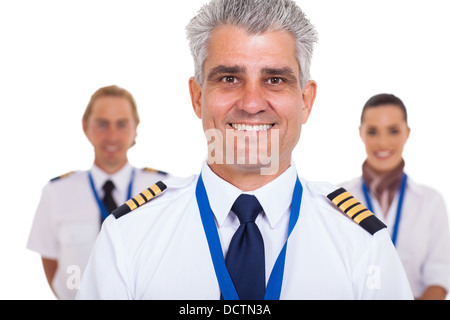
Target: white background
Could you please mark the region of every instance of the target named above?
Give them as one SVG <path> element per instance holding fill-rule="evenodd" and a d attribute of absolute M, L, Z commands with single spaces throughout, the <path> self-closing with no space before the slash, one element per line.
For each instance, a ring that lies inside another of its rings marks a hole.
<path fill-rule="evenodd" d="M 54 299 L 42 270 L 39 256 L 25 248 L 28 235 L 43 186 L 51 178 L 72 170 L 88 170 L 93 160 L 92 148 L 82 133 L 81 118 L 90 96 L 99 87 L 116 84 L 129 90 L 137 101 L 141 119 L 136 146 L 129 153 L 130 162 L 137 166 L 149 166 L 183 176 L 197 173 L 206 154 L 206 142 L 199 122 L 192 110 L 188 90 L 188 79 L 193 73 L 193 65 L 185 35 L 185 26 L 205 1 L 97 0 L 66 1 L 0 0 L 0 133 L 1 141 L 0 190 L 2 206 L 0 224 L 0 299 Z M 317 29 L 320 37 L 313 59 L 312 76 L 318 83 L 318 96 L 309 121 L 304 127 L 294 158 L 301 176 L 314 181 L 328 181 L 336 184 L 360 175 L 365 153 L 358 134 L 360 111 L 366 100 L 373 95 L 384 92 L 397 94 L 407 106 L 412 130 L 404 155 L 407 173 L 415 180 L 438 189 L 450 205 L 450 191 L 448 186 L 450 157 L 449 146 L 450 25 L 448 0 L 297 0 Z"/>

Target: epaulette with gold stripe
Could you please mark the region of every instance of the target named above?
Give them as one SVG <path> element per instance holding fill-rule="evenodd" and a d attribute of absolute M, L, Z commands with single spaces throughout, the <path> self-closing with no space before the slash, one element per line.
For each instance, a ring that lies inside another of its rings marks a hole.
<path fill-rule="evenodd" d="M 327 196 L 335 205 L 349 217 L 372 235 L 378 231 L 386 227 L 374 214 L 363 205 L 347 191 L 343 188 L 338 189 Z"/>
<path fill-rule="evenodd" d="M 53 182 L 69 176 L 73 174 L 76 171 L 72 171 L 67 173 L 66 173 L 57 177 L 51 179 L 50 181 Z"/>
<path fill-rule="evenodd" d="M 166 172 L 151 168 L 147 167 L 142 168 L 142 170 L 144 170 L 142 171 L 156 173 L 164 175 L 168 175 L 168 173 Z"/>
<path fill-rule="evenodd" d="M 159 181 L 153 185 L 143 191 L 134 197 L 130 199 L 123 204 L 112 212 L 116 219 L 117 219 L 139 207 L 148 202 L 155 197 L 161 194 L 167 187 L 163 182 Z"/>

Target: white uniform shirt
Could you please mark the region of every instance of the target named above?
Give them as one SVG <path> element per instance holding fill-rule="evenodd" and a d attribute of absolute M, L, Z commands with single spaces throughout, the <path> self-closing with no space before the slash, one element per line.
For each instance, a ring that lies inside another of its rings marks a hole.
<path fill-rule="evenodd" d="M 80 283 L 81 276 L 87 263 L 90 253 L 100 229 L 101 217 L 99 207 L 93 194 L 88 176 L 88 171 L 77 171 L 65 177 L 51 181 L 44 187 L 41 199 L 37 209 L 28 241 L 27 248 L 38 253 L 45 258 L 57 260 L 58 266 L 52 285 L 55 292 L 60 299 L 74 299 Z M 115 185 L 113 196 L 118 206 L 127 200 L 129 186 L 133 168 L 128 162 L 123 168 L 113 175 L 109 175 L 94 165 L 90 171 L 93 179 L 96 190 L 100 199 L 104 197 L 103 184 L 110 178 Z M 135 169 L 135 174 L 132 186 L 132 196 L 159 180 L 166 178 L 165 174 L 157 173 L 142 169 Z"/>
<path fill-rule="evenodd" d="M 195 192 L 198 175 L 187 178 L 173 178 L 163 182 L 168 186 L 166 191 L 141 207 L 117 219 L 111 216 L 105 221 L 90 258 L 77 298 L 82 299 L 220 299 L 220 291 L 198 209 Z M 329 184 L 311 183 L 301 179 L 303 194 L 300 215 L 296 226 L 289 238 L 281 299 L 411 299 L 412 295 L 400 261 L 385 229 L 379 231 L 373 236 L 345 216 L 325 196 L 336 189 Z M 296 170 L 293 166 L 275 180 L 250 194 L 256 195 L 265 212 L 255 220 L 264 238 L 267 279 L 286 238 L 291 200 L 296 178 Z M 225 256 L 231 238 L 240 223 L 230 209 L 241 191 L 218 177 L 204 164 L 202 168 L 202 177 L 215 218 L 221 243 Z"/>
<path fill-rule="evenodd" d="M 407 275 L 415 298 L 421 297 L 424 291 L 428 286 L 435 285 L 443 287 L 448 291 L 450 278 L 450 243 L 448 217 L 444 201 L 438 192 L 428 187 L 416 184 L 412 179 L 408 177 L 396 243 L 396 248 Z M 385 218 L 382 212 L 380 205 L 373 195 L 370 199 L 373 206 L 374 214 L 387 225 L 389 234 L 392 235 L 394 225 L 397 212 L 399 194 L 397 192 Z M 362 189 L 363 179 L 359 177 L 342 184 L 344 188 L 366 205 L 366 201 Z"/>

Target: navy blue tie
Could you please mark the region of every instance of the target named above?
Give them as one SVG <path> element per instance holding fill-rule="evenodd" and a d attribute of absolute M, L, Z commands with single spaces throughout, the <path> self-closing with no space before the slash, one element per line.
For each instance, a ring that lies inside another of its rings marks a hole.
<path fill-rule="evenodd" d="M 258 227 L 255 223 L 255 219 L 262 210 L 262 208 L 256 197 L 252 195 L 243 194 L 238 197 L 231 210 L 237 215 L 241 224 L 233 236 L 228 251 L 225 261 L 228 270 L 240 299 L 243 300 L 263 300 L 265 293 L 265 268 L 264 245 L 262 236 Z"/>
<path fill-rule="evenodd" d="M 108 212 L 109 214 L 117 208 L 117 205 L 114 200 L 112 194 L 113 189 L 114 191 L 115 186 L 111 180 L 107 180 L 103 186 L 103 189 L 105 193 L 104 195 L 103 202 Z"/>

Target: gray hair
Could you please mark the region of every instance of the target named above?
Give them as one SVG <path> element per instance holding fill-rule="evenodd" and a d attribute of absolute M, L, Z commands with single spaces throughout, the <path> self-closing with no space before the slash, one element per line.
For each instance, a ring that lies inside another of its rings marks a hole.
<path fill-rule="evenodd" d="M 294 36 L 296 43 L 297 58 L 300 68 L 301 83 L 302 87 L 310 80 L 310 67 L 314 44 L 318 38 L 316 30 L 296 3 L 291 0 L 213 0 L 202 7 L 198 13 L 189 23 L 186 28 L 191 51 L 194 60 L 195 72 L 195 79 L 201 86 L 203 83 L 203 66 L 208 54 L 208 46 L 212 32 L 218 27 L 225 25 L 230 25 L 239 27 L 245 29 L 250 35 L 261 34 L 267 32 L 284 30 L 289 32 Z"/>

